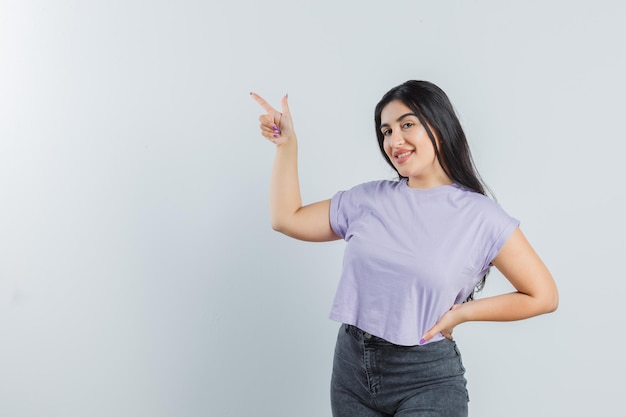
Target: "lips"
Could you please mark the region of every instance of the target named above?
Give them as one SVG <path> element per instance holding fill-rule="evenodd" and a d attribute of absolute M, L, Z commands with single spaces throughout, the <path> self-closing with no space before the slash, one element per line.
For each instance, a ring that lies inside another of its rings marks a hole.
<path fill-rule="evenodd" d="M 396 163 L 401 164 L 408 160 L 414 152 L 413 150 L 401 149 L 400 149 L 393 152 L 393 156 L 395 160 Z"/>

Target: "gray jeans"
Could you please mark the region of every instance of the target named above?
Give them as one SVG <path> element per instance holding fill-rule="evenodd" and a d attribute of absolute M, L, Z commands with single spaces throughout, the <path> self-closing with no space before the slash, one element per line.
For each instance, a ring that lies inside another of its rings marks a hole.
<path fill-rule="evenodd" d="M 465 370 L 455 342 L 447 339 L 419 346 L 399 346 L 364 332 L 356 327 L 343 324 L 340 329 L 335 350 L 331 383 L 331 404 L 334 417 L 406 417 L 410 416 L 429 417 L 463 417 L 468 415 L 468 394 L 466 388 Z"/>

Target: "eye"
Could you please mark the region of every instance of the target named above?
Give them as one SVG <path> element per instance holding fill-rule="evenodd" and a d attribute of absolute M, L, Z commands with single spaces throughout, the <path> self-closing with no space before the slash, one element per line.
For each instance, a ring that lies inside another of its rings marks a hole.
<path fill-rule="evenodd" d="M 401 126 L 406 129 L 407 128 L 409 128 L 415 125 L 413 122 L 406 122 Z"/>
<path fill-rule="evenodd" d="M 386 129 L 382 130 L 383 137 L 384 136 L 389 136 L 391 134 L 392 130 L 390 129 Z"/>

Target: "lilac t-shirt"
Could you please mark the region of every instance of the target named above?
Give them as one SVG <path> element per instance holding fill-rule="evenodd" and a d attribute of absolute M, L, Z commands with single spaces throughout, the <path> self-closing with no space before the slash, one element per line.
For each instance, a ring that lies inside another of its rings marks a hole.
<path fill-rule="evenodd" d="M 519 221 L 511 217 L 493 200 L 455 184 L 426 189 L 411 189 L 405 180 L 369 182 L 333 195 L 330 208 L 330 223 L 333 230 L 347 242 L 344 257 L 342 274 L 330 315 L 331 319 L 356 326 L 365 331 L 399 345 L 417 345 L 422 337 L 452 305 L 465 300 L 485 273 L 505 242 L 519 225 Z M 441 340 L 443 336 L 439 334 L 429 341 Z"/>

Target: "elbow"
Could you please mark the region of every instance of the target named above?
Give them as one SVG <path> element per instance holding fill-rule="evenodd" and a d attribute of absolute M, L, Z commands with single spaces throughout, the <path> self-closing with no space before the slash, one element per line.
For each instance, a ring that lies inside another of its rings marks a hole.
<path fill-rule="evenodd" d="M 555 288 L 547 298 L 546 296 L 542 304 L 542 313 L 547 314 L 547 313 L 551 313 L 557 310 L 559 303 L 559 299 L 558 292 Z"/>
<path fill-rule="evenodd" d="M 293 237 L 294 233 L 297 229 L 298 224 L 294 216 L 295 215 L 288 215 L 284 214 L 272 213 L 270 220 L 271 226 L 273 230 L 281 233 L 287 236 Z"/>
<path fill-rule="evenodd" d="M 271 227 L 273 231 L 279 232 L 283 234 L 288 235 L 288 228 L 284 221 L 280 221 L 276 219 L 272 219 L 271 222 Z"/>
<path fill-rule="evenodd" d="M 274 220 L 271 221 L 271 226 L 272 230 L 279 232 L 282 232 L 283 230 L 283 226 L 281 223 Z"/>
<path fill-rule="evenodd" d="M 272 212 L 271 211 L 270 219 L 270 223 L 272 230 L 280 232 L 283 227 L 281 219 L 281 216 L 274 215 L 276 214 Z"/>
<path fill-rule="evenodd" d="M 555 284 L 553 280 L 553 290 L 552 288 L 549 306 L 550 307 L 549 311 L 550 313 L 556 311 L 558 307 L 559 303 L 559 295 L 556 283 Z"/>
<path fill-rule="evenodd" d="M 547 307 L 548 307 L 547 313 L 551 313 L 557 310 L 559 304 L 559 300 L 558 293 L 555 292 L 555 293 Z"/>

